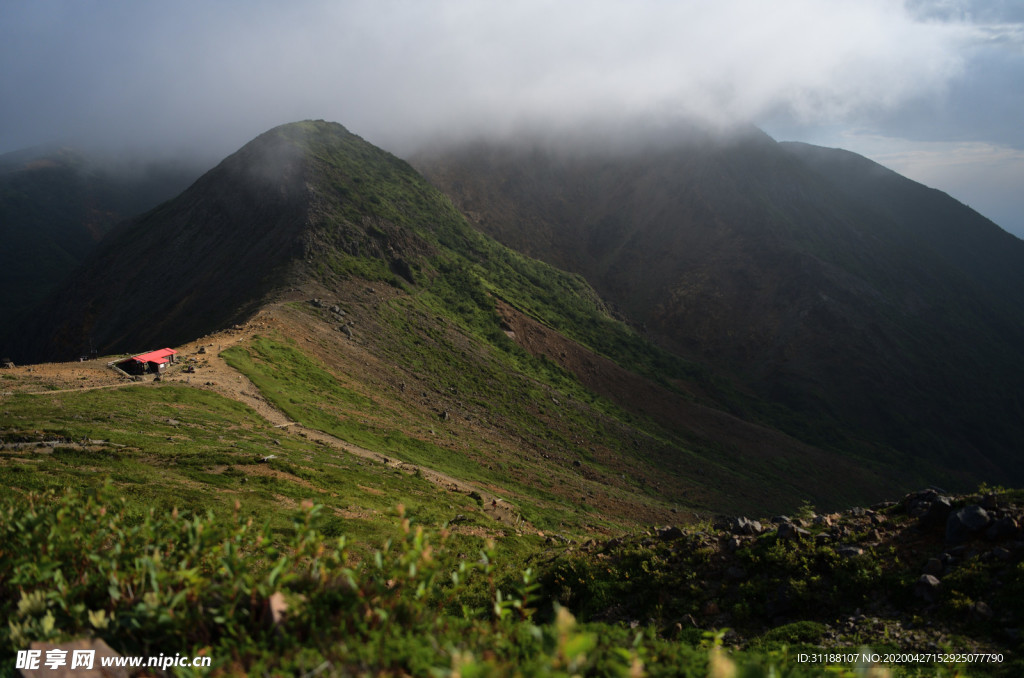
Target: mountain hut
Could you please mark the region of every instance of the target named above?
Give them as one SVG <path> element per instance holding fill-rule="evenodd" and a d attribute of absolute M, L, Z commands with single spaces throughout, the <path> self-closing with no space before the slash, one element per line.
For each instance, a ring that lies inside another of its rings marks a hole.
<path fill-rule="evenodd" d="M 153 373 L 160 374 L 164 372 L 168 364 L 174 363 L 177 351 L 169 348 L 165 348 L 137 355 L 123 361 L 118 365 L 121 369 L 130 374 L 140 374 Z"/>

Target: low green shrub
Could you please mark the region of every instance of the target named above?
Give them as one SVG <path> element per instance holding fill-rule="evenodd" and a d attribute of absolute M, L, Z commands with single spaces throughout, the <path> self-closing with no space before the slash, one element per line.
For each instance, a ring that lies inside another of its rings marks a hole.
<path fill-rule="evenodd" d="M 122 655 L 204 655 L 213 658 L 212 675 L 537 676 L 767 676 L 862 675 L 853 668 L 805 664 L 778 642 L 814 642 L 822 634 L 818 625 L 806 623 L 775 629 L 761 651 L 728 651 L 722 644 L 723 633 L 706 633 L 703 639 L 672 640 L 652 626 L 638 627 L 604 622 L 579 624 L 568 608 L 539 598 L 533 572 L 527 568 L 515 581 L 496 561 L 494 547 L 486 547 L 473 558 L 460 556 L 444 530 L 434 538 L 413 525 L 401 505 L 396 512 L 400 536 L 377 550 L 350 550 L 345 537 L 327 538 L 317 525 L 325 521 L 328 533 L 344 527 L 309 502 L 296 514 L 292 527 L 274 533 L 240 516 L 187 516 L 177 512 L 135 511 L 107 485 L 95 491 L 36 494 L 0 501 L 0 616 L 9 622 L 0 629 L 0 676 L 13 669 L 15 654 L 35 641 L 56 641 L 99 636 Z M 650 574 L 665 564 L 643 559 L 635 561 Z M 535 606 L 553 610 L 551 616 L 535 614 Z"/>

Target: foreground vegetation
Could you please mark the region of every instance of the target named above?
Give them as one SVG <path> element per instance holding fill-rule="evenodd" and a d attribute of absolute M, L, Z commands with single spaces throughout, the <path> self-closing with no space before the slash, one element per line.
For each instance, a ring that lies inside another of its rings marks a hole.
<path fill-rule="evenodd" d="M 936 492 L 910 495 L 898 503 L 823 515 L 807 505 L 792 517 L 753 528 L 736 518 L 657 528 L 634 522 L 588 529 L 587 512 L 520 484 L 525 523 L 515 526 L 488 514 L 479 494 L 439 487 L 418 473 L 341 451 L 298 432 L 274 427 L 248 407 L 203 388 L 165 381 L 106 389 L 4 394 L 0 414 L 0 588 L 0 674 L 12 672 L 14 654 L 34 642 L 97 636 L 123 655 L 174 654 L 211 656 L 215 675 L 738 675 L 762 676 L 871 675 L 851 659 L 863 652 L 1001 655 L 999 664 L 911 662 L 886 668 L 893 676 L 1021 675 L 1019 623 L 1024 616 L 1023 493 L 989 489 L 942 503 Z M 260 337 L 227 354 L 290 417 L 424 466 L 438 464 L 485 487 L 504 481 L 501 468 L 474 468 L 463 456 L 428 447 L 375 425 L 373 395 L 354 394 L 293 343 Z M 990 528 L 955 546 L 944 541 L 945 515 L 976 504 L 988 507 Z M 936 571 L 942 584 L 929 598 L 916 589 L 923 570 Z M 826 657 L 829 669 L 806 658 Z M 398 422 L 403 410 L 384 412 Z"/>
<path fill-rule="evenodd" d="M 230 513 L 199 515 L 177 511 L 137 510 L 108 484 L 92 491 L 30 494 L 0 504 L 0 614 L 10 622 L 0 630 L 0 667 L 9 672 L 15 652 L 32 642 L 96 636 L 124 655 L 186 654 L 213 658 L 212 674 L 504 676 L 508 675 L 737 676 L 889 675 L 861 663 L 823 667 L 800 656 L 846 651 L 850 653 L 900 651 L 890 638 L 862 636 L 856 642 L 826 641 L 822 623 L 790 623 L 747 637 L 743 652 L 721 646 L 734 632 L 673 631 L 657 621 L 629 624 L 607 619 L 608 603 L 626 603 L 632 613 L 659 610 L 672 619 L 686 608 L 696 591 L 668 578 L 692 571 L 694 577 L 709 577 L 710 551 L 694 547 L 698 532 L 606 544 L 599 559 L 595 550 L 565 551 L 560 558 L 534 558 L 535 568 L 507 567 L 491 542 L 472 553 L 451 546 L 449 530 L 425 531 L 399 506 L 393 516 L 397 536 L 369 549 L 354 550 L 350 540 L 323 534 L 324 507 L 307 502 L 296 511 L 289 529 L 278 532 L 257 524 L 236 505 Z M 740 558 L 759 573 L 734 589 L 738 599 L 751 603 L 751 619 L 762 619 L 757 588 L 806 585 L 808 594 L 804 615 L 838 610 L 900 573 L 886 572 L 885 560 L 871 556 L 841 567 L 826 550 L 808 546 L 786 548 L 781 540 L 767 535 L 745 548 Z M 1006 651 L 1004 663 L 970 666 L 911 664 L 895 668 L 895 675 L 981 675 L 1020 670 L 1010 653 Z M 987 574 L 978 570 L 969 578 L 976 587 Z M 564 592 L 589 587 L 585 597 Z M 604 569 L 586 565 L 604 560 Z M 580 621 L 604 615 L 605 621 Z"/>

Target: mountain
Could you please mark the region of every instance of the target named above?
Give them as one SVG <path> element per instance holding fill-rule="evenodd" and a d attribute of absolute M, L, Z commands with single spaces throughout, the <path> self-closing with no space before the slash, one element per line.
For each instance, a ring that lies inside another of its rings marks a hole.
<path fill-rule="evenodd" d="M 73 359 L 90 342 L 111 356 L 0 368 L 1 614 L 0 662 L 30 663 L 25 646 L 42 652 L 69 638 L 129 657 L 198 658 L 227 675 L 339 673 L 397 675 L 493 673 L 678 674 L 810 675 L 797 656 L 830 653 L 830 670 L 851 672 L 866 651 L 905 655 L 955 642 L 965 658 L 988 658 L 999 675 L 1018 675 L 1023 492 L 985 487 L 959 498 L 934 488 L 875 503 L 924 482 L 967 485 L 988 473 L 880 446 L 819 443 L 821 420 L 757 395 L 753 376 L 669 352 L 629 325 L 583 277 L 525 256 L 484 235 L 412 166 L 333 123 L 310 121 L 279 126 L 253 140 L 170 201 L 115 228 L 31 318 L 15 327 L 23 355 Z M 158 373 L 130 376 L 111 368 L 129 353 L 171 345 L 177 359 Z M 723 169 L 718 140 L 705 140 L 705 167 Z M 781 156 L 765 150 L 777 168 L 805 167 L 787 148 Z M 826 190 L 826 173 L 807 170 L 805 190 Z M 968 266 L 951 248 L 944 274 Z M 787 422 L 805 425 L 800 438 L 779 429 Z M 970 289 L 1005 283 L 1008 271 Z"/>
<path fill-rule="evenodd" d="M 653 345 L 611 314 L 600 296 L 580 277 L 523 256 L 475 230 L 449 200 L 404 161 L 369 144 L 337 124 L 307 121 L 278 127 L 253 140 L 171 200 L 112 231 L 76 274 L 18 331 L 23 343 L 10 350 L 17 362 L 71 358 L 91 343 L 103 353 L 136 352 L 155 347 L 179 345 L 255 318 L 275 329 L 270 344 L 250 343 L 241 362 L 263 381 L 262 391 L 293 418 L 431 466 L 487 477 L 493 486 L 520 486 L 528 496 L 541 492 L 572 498 L 595 520 L 659 515 L 672 506 L 754 508 L 791 506 L 800 498 L 826 503 L 855 501 L 929 478 L 962 479 L 940 463 L 921 469 L 862 459 L 789 436 L 758 413 L 769 406 L 727 379 Z M 439 420 L 452 437 L 438 438 Z M 353 425 L 356 409 L 366 424 Z"/>
<path fill-rule="evenodd" d="M 4 312 L 10 318 L 26 312 L 50 293 L 92 250 L 103 236 L 117 223 L 154 206 L 182 191 L 200 173 L 190 167 L 170 162 L 134 163 L 101 159 L 71 148 L 61 147 L 40 147 L 0 155 L 0 268 L 0 296 L 5 302 Z M 6 327 L 13 327 L 18 322 L 12 321 Z M 0 330 L 0 342 L 6 332 Z"/>
<path fill-rule="evenodd" d="M 594 137 L 585 143 L 522 138 L 509 141 L 474 141 L 435 147 L 414 158 L 414 164 L 460 208 L 478 229 L 525 253 L 584 276 L 629 322 L 670 352 L 707 366 L 773 404 L 761 414 L 800 439 L 910 466 L 943 463 L 986 476 L 1020 481 L 1020 441 L 1024 439 L 1024 318 L 1024 243 L 948 196 L 915 183 L 852 153 L 776 142 L 756 129 L 727 137 L 683 136 L 619 146 Z"/>

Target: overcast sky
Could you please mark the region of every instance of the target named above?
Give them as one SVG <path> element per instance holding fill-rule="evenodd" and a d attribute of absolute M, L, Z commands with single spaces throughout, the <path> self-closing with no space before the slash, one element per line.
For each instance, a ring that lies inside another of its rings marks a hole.
<path fill-rule="evenodd" d="M 400 155 L 441 133 L 508 131 L 537 120 L 559 125 L 605 120 L 700 118 L 720 126 L 753 121 L 777 139 L 806 141 L 860 152 L 910 177 L 946 191 L 1021 237 L 1024 231 L 1024 3 L 1017 0 L 529 0 L 375 0 L 352 2 L 341 0 L 177 0 L 0 0 L 0 153 L 42 143 L 62 142 L 170 153 L 205 153 L 212 162 L 277 124 L 307 118 L 327 118 Z"/>

